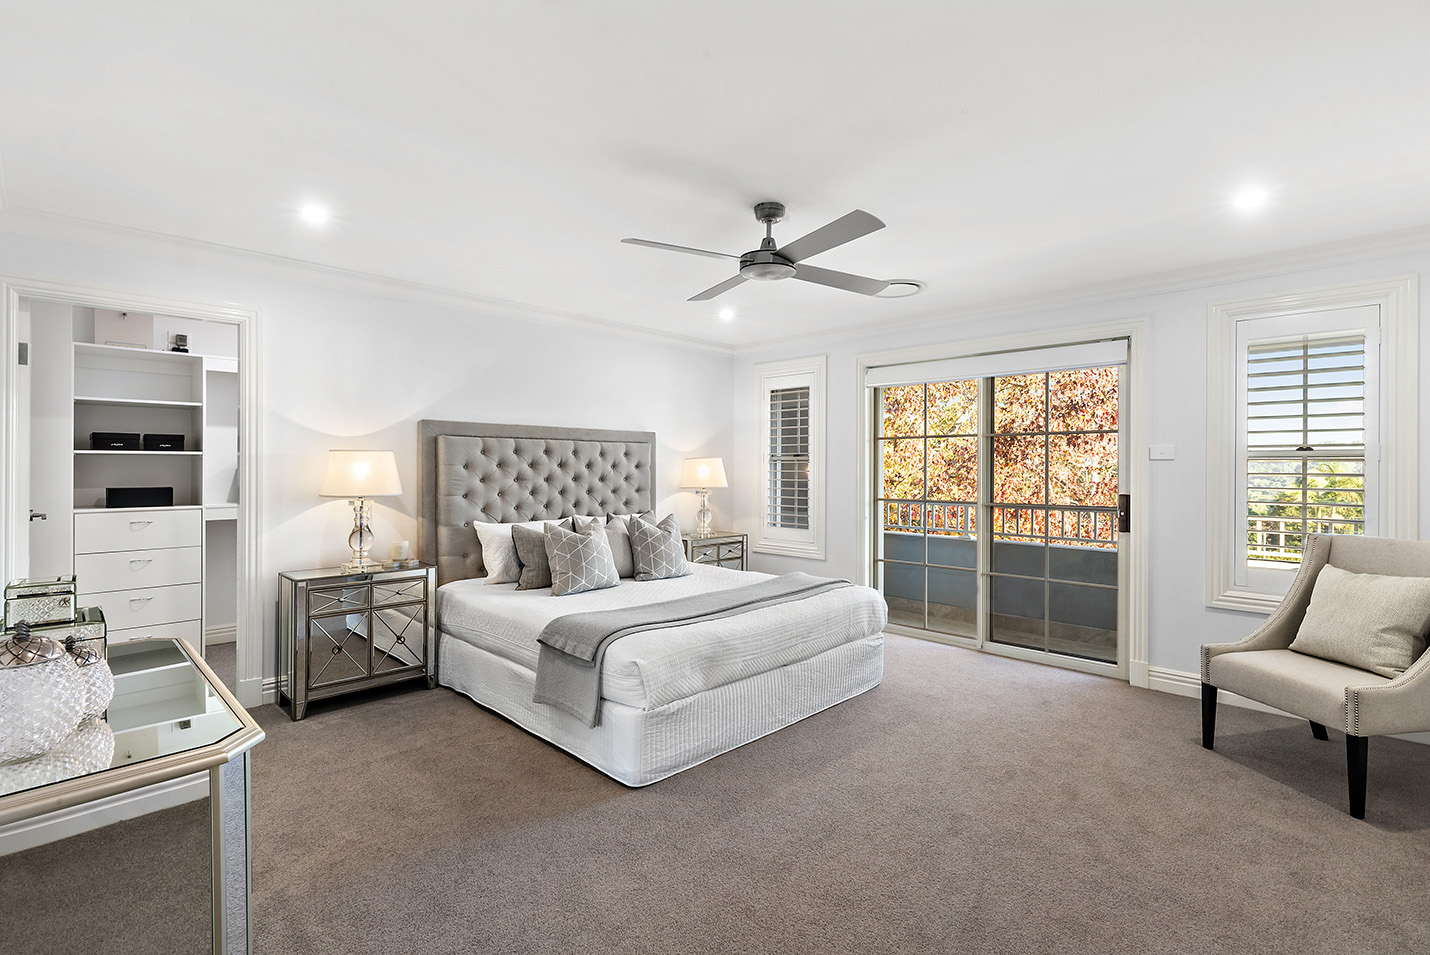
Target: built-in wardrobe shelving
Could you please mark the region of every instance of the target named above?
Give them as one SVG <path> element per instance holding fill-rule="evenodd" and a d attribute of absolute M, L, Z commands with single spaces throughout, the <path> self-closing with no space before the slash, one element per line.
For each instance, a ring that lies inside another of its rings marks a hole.
<path fill-rule="evenodd" d="M 231 638 L 237 598 L 238 438 L 238 359 L 231 354 L 190 353 L 83 341 L 90 320 L 76 308 L 70 373 L 72 386 L 72 462 L 66 476 L 72 480 L 73 567 L 84 605 L 99 605 L 105 612 L 111 643 L 154 636 L 182 636 L 202 651 L 207 634 Z M 91 436 L 98 432 L 183 436 L 183 450 L 97 450 Z M 172 506 L 107 507 L 107 488 L 173 488 Z M 142 316 L 194 332 L 199 341 L 225 343 L 225 328 L 196 320 Z"/>

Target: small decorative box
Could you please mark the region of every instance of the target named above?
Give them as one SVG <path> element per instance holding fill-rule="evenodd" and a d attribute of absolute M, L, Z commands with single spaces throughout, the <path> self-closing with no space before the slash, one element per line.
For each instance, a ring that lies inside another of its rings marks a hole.
<path fill-rule="evenodd" d="M 4 618 L 8 629 L 12 629 L 22 621 L 36 626 L 74 621 L 76 585 L 74 575 L 49 578 L 20 579 L 9 582 L 5 589 Z"/>

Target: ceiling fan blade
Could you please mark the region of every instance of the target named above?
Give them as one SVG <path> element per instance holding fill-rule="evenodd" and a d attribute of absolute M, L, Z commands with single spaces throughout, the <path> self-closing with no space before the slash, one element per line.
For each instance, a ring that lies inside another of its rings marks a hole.
<path fill-rule="evenodd" d="M 891 283 L 886 280 L 879 280 L 857 275 L 800 264 L 792 278 L 867 295 L 876 295 L 888 288 Z"/>
<path fill-rule="evenodd" d="M 729 279 L 688 299 L 687 301 L 704 301 L 709 300 L 748 281 L 743 275 L 738 274 Z"/>
<path fill-rule="evenodd" d="M 625 238 L 620 241 L 624 243 L 692 254 L 715 258 L 725 258 L 738 260 L 740 256 L 665 243 L 635 238 Z"/>
<path fill-rule="evenodd" d="M 885 227 L 885 223 L 868 213 L 858 209 L 779 248 L 778 254 L 792 262 L 797 262 L 881 229 Z"/>

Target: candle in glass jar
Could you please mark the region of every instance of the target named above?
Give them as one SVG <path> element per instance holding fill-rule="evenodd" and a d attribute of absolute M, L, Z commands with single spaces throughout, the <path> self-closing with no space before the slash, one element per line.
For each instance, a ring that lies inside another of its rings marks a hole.
<path fill-rule="evenodd" d="M 409 559 L 409 541 L 394 541 L 391 546 L 391 560 L 396 561 Z"/>

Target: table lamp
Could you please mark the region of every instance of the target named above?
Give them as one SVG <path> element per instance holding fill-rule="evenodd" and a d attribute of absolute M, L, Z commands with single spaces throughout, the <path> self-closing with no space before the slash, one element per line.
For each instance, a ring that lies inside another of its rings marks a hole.
<path fill-rule="evenodd" d="M 708 506 L 708 488 L 724 488 L 728 486 L 722 459 L 718 457 L 709 458 L 685 458 L 680 488 L 698 488 L 700 492 L 700 501 L 697 513 L 697 525 L 696 536 L 700 538 L 710 537 L 714 534 L 710 523 L 712 514 Z"/>
<path fill-rule="evenodd" d="M 369 523 L 372 497 L 401 495 L 402 491 L 394 452 L 389 450 L 329 450 L 325 475 L 319 491 L 319 496 L 348 499 L 354 508 L 354 527 L 347 541 L 353 553 L 352 560 L 340 566 L 343 573 L 364 573 L 382 569 L 382 562 L 371 559 L 369 551 L 373 536 Z"/>

